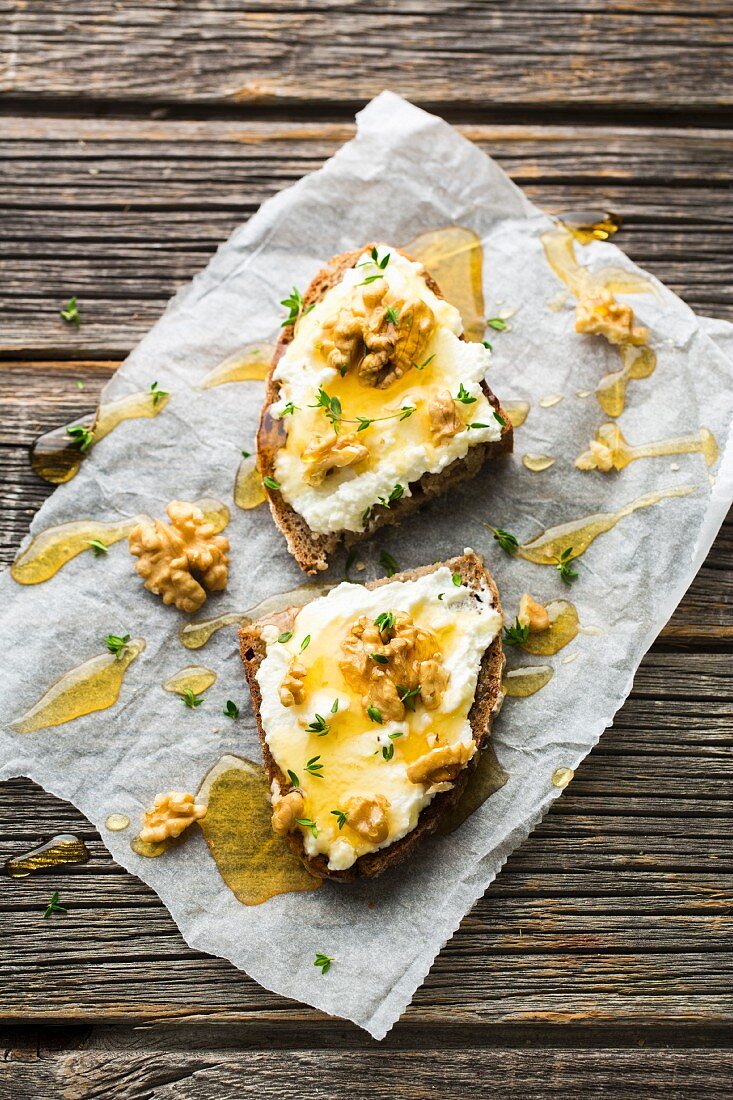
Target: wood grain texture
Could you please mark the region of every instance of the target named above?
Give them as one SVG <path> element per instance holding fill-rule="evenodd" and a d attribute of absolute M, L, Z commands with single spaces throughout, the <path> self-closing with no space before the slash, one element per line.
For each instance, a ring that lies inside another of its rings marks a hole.
<path fill-rule="evenodd" d="M 689 3 L 607 3 L 573 0 L 557 7 L 528 0 L 463 3 L 458 0 L 434 0 L 429 5 L 382 0 L 366 3 L 325 0 L 317 5 L 300 0 L 279 3 L 148 0 L 91 0 L 71 6 L 63 0 L 4 0 L 6 63 L 2 87 L 10 97 L 38 97 L 260 106 L 359 104 L 386 86 L 423 104 L 491 108 L 532 104 L 566 109 L 577 105 L 612 108 L 719 109 L 731 103 L 730 7 L 721 0 L 708 0 L 692 23 Z"/>

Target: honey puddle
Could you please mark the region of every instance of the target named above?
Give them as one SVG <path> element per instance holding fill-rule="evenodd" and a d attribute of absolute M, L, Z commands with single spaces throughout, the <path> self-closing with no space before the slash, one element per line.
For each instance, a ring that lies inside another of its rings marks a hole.
<path fill-rule="evenodd" d="M 211 388 L 225 384 L 246 381 L 260 381 L 266 379 L 276 347 L 268 343 L 255 343 L 247 346 L 233 353 L 205 375 L 197 388 L 202 389 Z"/>
<path fill-rule="evenodd" d="M 555 393 L 542 397 L 538 402 L 539 406 L 544 409 L 553 407 L 560 403 L 564 399 L 564 395 L 560 393 Z"/>
<path fill-rule="evenodd" d="M 482 754 L 476 767 L 471 774 L 466 787 L 456 803 L 443 817 L 436 831 L 436 835 L 446 836 L 452 833 L 470 817 L 489 797 L 504 786 L 509 777 L 498 761 L 493 747 L 490 743 Z"/>
<path fill-rule="evenodd" d="M 541 472 L 549 468 L 555 463 L 556 459 L 549 455 L 530 453 L 525 453 L 522 457 L 522 463 L 527 469 L 533 472 Z"/>
<path fill-rule="evenodd" d="M 79 666 L 65 673 L 54 682 L 31 708 L 10 725 L 16 733 L 26 734 L 50 727 L 64 724 L 84 715 L 109 708 L 117 701 L 125 673 L 130 664 L 144 651 L 146 643 L 143 638 L 132 638 L 116 656 L 107 652 L 91 658 Z"/>
<path fill-rule="evenodd" d="M 183 696 L 189 691 L 196 695 L 200 695 L 213 685 L 217 679 L 217 675 L 214 671 L 203 666 L 191 665 L 183 668 L 162 684 L 164 690 Z"/>
<path fill-rule="evenodd" d="M 574 772 L 572 769 L 565 767 L 556 769 L 551 778 L 552 785 L 560 789 L 567 787 L 574 777 Z"/>
<path fill-rule="evenodd" d="M 599 535 L 610 530 L 623 518 L 640 509 L 648 507 L 668 498 L 686 496 L 695 491 L 695 485 L 676 488 L 649 493 L 630 502 L 616 512 L 598 513 L 544 530 L 527 543 L 520 544 L 516 552 L 523 559 L 542 565 L 556 565 L 563 551 L 570 551 L 570 560 L 580 557 Z"/>
<path fill-rule="evenodd" d="M 570 643 L 578 635 L 579 621 L 576 607 L 568 601 L 560 599 L 552 601 L 545 605 L 550 621 L 548 629 L 540 632 L 530 633 L 525 641 L 521 645 L 521 649 L 533 655 L 553 655 Z"/>
<path fill-rule="evenodd" d="M 202 511 L 205 521 L 213 526 L 215 533 L 219 533 L 224 530 L 230 521 L 231 515 L 229 508 L 222 502 L 212 498 L 202 498 L 194 501 L 194 505 Z"/>
<path fill-rule="evenodd" d="M 258 905 L 279 894 L 316 890 L 323 881 L 310 875 L 285 839 L 272 832 L 270 821 L 269 784 L 262 766 L 240 757 L 225 754 L 206 775 L 197 793 L 197 800 L 207 805 L 207 815 L 198 823 L 222 878 L 240 902 L 249 906 Z"/>
<path fill-rule="evenodd" d="M 459 310 L 463 322 L 465 338 L 470 341 L 481 342 L 484 338 L 486 323 L 483 289 L 483 249 L 480 237 L 470 229 L 459 226 L 449 226 L 420 234 L 404 246 L 404 251 L 413 258 L 420 261 L 435 280 L 445 298 Z"/>
<path fill-rule="evenodd" d="M 214 618 L 187 623 L 179 629 L 179 640 L 184 647 L 191 650 L 202 648 L 216 632 L 225 627 L 233 625 L 246 625 L 262 617 L 286 610 L 290 607 L 301 607 L 312 600 L 327 593 L 335 584 L 322 582 L 301 585 L 291 590 L 268 597 L 247 611 L 226 613 Z"/>
<path fill-rule="evenodd" d="M 610 468 L 621 471 L 633 461 L 643 458 L 651 458 L 664 456 L 697 453 L 702 454 L 708 467 L 712 466 L 718 457 L 718 447 L 714 436 L 708 429 L 703 427 L 696 433 L 671 438 L 637 446 L 630 445 L 616 424 L 607 423 L 600 426 L 596 433 L 594 442 L 606 449 L 601 455 L 595 454 L 592 448 L 580 455 L 575 462 L 576 467 L 583 470 L 600 469 L 608 473 L 607 465 L 610 461 Z M 599 465 L 599 457 L 603 458 L 603 465 Z"/>
<path fill-rule="evenodd" d="M 12 857 L 5 862 L 5 871 L 11 878 L 21 878 L 65 865 L 77 865 L 86 863 L 90 858 L 90 854 L 83 840 L 76 835 L 63 833 L 55 836 L 41 845 L 21 855 Z"/>
<path fill-rule="evenodd" d="M 130 842 L 130 848 L 137 854 L 145 858 L 157 858 L 162 855 L 175 843 L 180 842 L 180 838 L 171 838 L 157 842 L 142 841 L 139 835 L 133 838 Z"/>
<path fill-rule="evenodd" d="M 606 240 L 615 234 L 621 227 L 623 222 L 620 216 L 610 212 L 603 213 L 596 211 L 570 211 L 557 216 L 560 221 L 580 244 L 586 245 L 595 240 Z"/>
<path fill-rule="evenodd" d="M 502 404 L 503 409 L 508 415 L 513 428 L 517 428 L 524 424 L 530 411 L 530 403 L 526 401 L 503 401 Z"/>
<path fill-rule="evenodd" d="M 161 392 L 157 393 L 147 390 L 127 395 L 119 399 L 101 404 L 94 415 L 84 417 L 39 436 L 33 445 L 30 457 L 32 467 L 39 476 L 53 484 L 65 483 L 73 478 L 90 449 L 125 420 L 156 417 L 165 407 L 169 400 L 169 394 Z M 91 431 L 93 437 L 89 446 L 83 452 L 80 448 L 79 442 L 69 435 L 67 428 L 81 426 Z"/>
<path fill-rule="evenodd" d="M 105 821 L 105 828 L 114 832 L 123 831 L 129 828 L 131 822 L 129 816 L 119 813 L 113 813 L 108 816 Z"/>
<path fill-rule="evenodd" d="M 545 664 L 538 666 L 525 666 L 506 673 L 502 680 L 502 689 L 508 697 L 523 698 L 533 695 L 544 687 L 552 678 L 554 674 L 553 669 Z"/>
<path fill-rule="evenodd" d="M 90 550 L 92 540 L 98 540 L 108 546 L 127 538 L 134 527 L 148 517 L 138 515 L 131 518 L 108 523 L 89 519 L 73 521 L 48 528 L 32 539 L 28 546 L 20 553 L 10 568 L 10 574 L 16 582 L 27 585 L 40 583 L 49 579 L 70 560 L 82 552 Z"/>
<path fill-rule="evenodd" d="M 256 508 L 267 500 L 267 496 L 259 469 L 256 455 L 252 455 L 242 458 L 235 479 L 233 494 L 234 501 L 237 507 L 244 510 L 250 510 Z"/>
<path fill-rule="evenodd" d="M 602 377 L 596 390 L 596 397 L 602 409 L 608 416 L 617 417 L 624 411 L 626 392 L 628 381 L 648 378 L 654 372 L 657 362 L 656 353 L 647 345 L 637 346 L 623 345 L 618 348 L 622 363 L 621 370 L 612 371 Z"/>

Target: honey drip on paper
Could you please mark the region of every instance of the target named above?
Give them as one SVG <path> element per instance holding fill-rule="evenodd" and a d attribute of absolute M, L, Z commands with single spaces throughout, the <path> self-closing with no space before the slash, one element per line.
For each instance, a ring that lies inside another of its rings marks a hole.
<path fill-rule="evenodd" d="M 619 370 L 609 372 L 601 378 L 596 391 L 596 397 L 602 409 L 608 416 L 617 417 L 624 411 L 626 392 L 628 381 L 648 378 L 655 370 L 657 362 L 656 353 L 647 345 L 636 346 L 622 345 L 618 349 L 621 358 L 622 366 Z"/>
<path fill-rule="evenodd" d="M 556 459 L 552 456 L 541 454 L 527 453 L 522 456 L 522 463 L 527 469 L 533 472 L 541 472 L 549 468 L 555 463 Z"/>
<path fill-rule="evenodd" d="M 236 625 L 247 625 L 257 619 L 286 610 L 290 607 L 301 607 L 312 600 L 327 593 L 334 585 L 330 583 L 313 583 L 299 586 L 291 590 L 268 597 L 247 611 L 225 613 L 214 618 L 187 623 L 179 629 L 179 640 L 184 647 L 191 650 L 202 648 L 216 632 L 225 627 Z"/>
<path fill-rule="evenodd" d="M 555 770 L 551 778 L 552 785 L 560 789 L 565 789 L 574 777 L 574 771 L 571 769 L 566 767 L 562 767 Z"/>
<path fill-rule="evenodd" d="M 206 374 L 199 384 L 198 389 L 211 388 L 225 384 L 246 381 L 260 381 L 266 379 L 275 350 L 275 346 L 268 343 L 256 343 L 247 346 L 233 353 Z"/>
<path fill-rule="evenodd" d="M 93 446 L 106 436 L 125 420 L 156 417 L 169 402 L 169 394 L 156 395 L 148 390 L 134 393 L 118 399 L 101 404 L 95 414 L 79 418 L 67 425 L 52 430 L 38 437 L 32 446 L 30 458 L 32 467 L 39 476 L 53 484 L 66 483 L 75 476 L 82 462 Z M 90 445 L 82 452 L 77 441 L 69 435 L 67 428 L 82 426 L 92 431 L 93 437 Z"/>
<path fill-rule="evenodd" d="M 116 656 L 107 652 L 91 658 L 79 666 L 66 672 L 51 685 L 31 708 L 10 725 L 16 733 L 26 734 L 50 727 L 64 724 L 87 714 L 109 708 L 116 703 L 127 668 L 145 649 L 145 639 L 133 637 Z"/>
<path fill-rule="evenodd" d="M 579 621 L 576 607 L 568 601 L 562 599 L 553 601 L 545 605 L 550 620 L 548 628 L 544 631 L 530 632 L 526 640 L 521 643 L 521 649 L 533 655 L 552 655 L 556 653 L 568 644 L 577 636 L 579 628 Z"/>
<path fill-rule="evenodd" d="M 623 518 L 640 509 L 649 507 L 667 498 L 686 496 L 695 491 L 695 485 L 676 488 L 649 493 L 632 501 L 615 512 L 598 513 L 544 530 L 527 543 L 520 544 L 516 552 L 520 558 L 542 565 L 556 565 L 562 553 L 569 550 L 570 561 L 582 555 L 598 536 L 610 530 Z"/>
<path fill-rule="evenodd" d="M 131 518 L 108 523 L 90 519 L 75 520 L 48 528 L 33 538 L 29 544 L 18 556 L 10 569 L 11 577 L 20 584 L 37 584 L 50 579 L 62 566 L 82 552 L 91 550 L 91 540 L 98 540 L 109 546 L 128 537 L 133 527 L 147 518 L 143 514 Z"/>
<path fill-rule="evenodd" d="M 189 691 L 196 695 L 200 695 L 213 685 L 217 679 L 217 675 L 214 671 L 203 666 L 191 665 L 180 670 L 162 684 L 164 690 L 183 696 Z"/>
<path fill-rule="evenodd" d="M 117 832 L 126 830 L 130 825 L 130 819 L 127 815 L 119 813 L 114 813 L 107 816 L 104 827 L 110 831 Z"/>
<path fill-rule="evenodd" d="M 63 833 L 55 836 L 41 845 L 21 855 L 12 857 L 5 862 L 5 871 L 11 878 L 23 878 L 35 873 L 57 868 L 64 865 L 77 865 L 86 863 L 90 858 L 90 854 L 83 840 L 76 835 Z"/>
<path fill-rule="evenodd" d="M 595 442 L 605 448 L 604 456 L 611 464 L 611 468 L 620 471 L 637 459 L 696 453 L 701 453 L 708 468 L 714 464 L 718 456 L 718 447 L 714 436 L 708 429 L 703 427 L 696 433 L 671 438 L 637 446 L 630 445 L 616 424 L 607 423 L 600 426 L 595 435 Z M 599 468 L 606 472 L 605 466 L 599 466 L 598 457 L 591 449 L 580 455 L 575 463 L 577 468 L 586 470 Z"/>
<path fill-rule="evenodd" d="M 488 798 L 504 786 L 509 777 L 498 761 L 493 746 L 489 745 L 483 752 L 476 767 L 472 772 L 465 788 L 458 800 L 447 812 L 441 820 L 435 833 L 440 836 L 448 836 L 466 821 Z"/>
<path fill-rule="evenodd" d="M 178 838 L 171 838 L 161 841 L 149 842 L 151 841 L 143 841 L 138 834 L 130 842 L 130 848 L 137 854 L 145 858 L 157 858 L 165 853 Z"/>
<path fill-rule="evenodd" d="M 557 216 L 561 222 L 581 245 L 586 245 L 595 240 L 606 240 L 615 234 L 621 227 L 623 222 L 620 216 L 610 212 L 586 211 L 570 211 Z"/>
<path fill-rule="evenodd" d="M 560 393 L 553 393 L 555 394 L 550 394 L 539 399 L 538 404 L 541 408 L 545 409 L 553 407 L 560 403 L 564 399 L 564 395 Z"/>
<path fill-rule="evenodd" d="M 267 494 L 263 485 L 256 456 L 252 455 L 242 458 L 235 479 L 233 494 L 234 501 L 237 507 L 244 510 L 250 510 L 256 508 L 267 500 Z"/>
<path fill-rule="evenodd" d="M 472 230 L 458 225 L 421 233 L 404 246 L 404 251 L 413 258 L 422 262 L 429 274 L 434 278 L 446 300 L 459 310 L 463 323 L 465 338 L 470 341 L 481 342 L 484 338 L 486 324 L 483 291 L 483 250 L 481 240 Z"/>
<path fill-rule="evenodd" d="M 207 813 L 199 824 L 221 877 L 240 902 L 249 906 L 258 905 L 279 894 L 315 890 L 321 885 L 321 880 L 309 874 L 286 840 L 272 832 L 270 819 L 269 782 L 262 766 L 240 757 L 225 754 L 204 778 L 197 794 L 197 801 L 207 804 Z"/>
<path fill-rule="evenodd" d="M 517 428 L 524 424 L 530 411 L 530 403 L 526 401 L 503 401 L 502 406 L 504 410 L 508 415 L 513 428 Z"/>
<path fill-rule="evenodd" d="M 552 678 L 554 674 L 553 669 L 545 664 L 538 666 L 525 666 L 506 673 L 502 680 L 502 689 L 508 697 L 519 698 L 529 697 L 543 688 Z"/>

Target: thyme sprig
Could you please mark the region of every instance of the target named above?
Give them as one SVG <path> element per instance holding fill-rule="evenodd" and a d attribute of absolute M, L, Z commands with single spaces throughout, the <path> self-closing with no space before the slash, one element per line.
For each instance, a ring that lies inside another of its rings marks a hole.
<path fill-rule="evenodd" d="M 566 584 L 570 585 L 579 576 L 578 572 L 572 567 L 573 555 L 573 547 L 567 547 L 561 554 L 557 561 L 555 566 L 559 573 L 562 581 Z"/>
<path fill-rule="evenodd" d="M 504 627 L 504 635 L 503 639 L 505 644 L 512 646 L 522 645 L 527 640 L 529 633 L 529 624 L 522 624 L 517 617 L 514 624 Z"/>
<path fill-rule="evenodd" d="M 335 433 L 338 434 L 341 424 L 357 424 L 357 432 L 364 431 L 374 423 L 397 419 L 401 422 L 409 418 L 416 410 L 416 406 L 404 405 L 396 413 L 374 418 L 358 416 L 352 418 L 344 417 L 340 399 L 335 395 L 329 395 L 326 390 L 320 387 L 318 393 L 316 402 L 307 406 L 311 408 L 323 409 L 325 415 L 332 425 Z"/>
<path fill-rule="evenodd" d="M 298 319 L 311 311 L 315 306 L 315 302 L 305 308 L 302 296 L 297 287 L 293 286 L 291 294 L 279 303 L 288 308 L 289 312 L 285 320 L 281 322 L 281 327 L 295 324 Z"/>
<path fill-rule="evenodd" d="M 499 545 L 501 549 L 511 556 L 515 555 L 519 547 L 519 542 L 515 535 L 503 529 L 494 527 L 485 523 L 483 524 L 492 534 L 494 539 Z"/>

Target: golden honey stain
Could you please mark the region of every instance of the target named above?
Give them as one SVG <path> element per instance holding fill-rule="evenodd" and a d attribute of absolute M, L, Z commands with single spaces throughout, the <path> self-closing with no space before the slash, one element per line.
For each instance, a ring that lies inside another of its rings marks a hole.
<path fill-rule="evenodd" d="M 66 672 L 51 685 L 31 708 L 11 724 L 11 729 L 20 734 L 28 734 L 43 729 L 64 724 L 88 714 L 109 708 L 117 702 L 126 670 L 145 648 L 145 639 L 133 637 L 116 656 L 107 652 L 91 658 L 79 666 Z"/>
<path fill-rule="evenodd" d="M 226 384 L 247 381 L 263 381 L 267 376 L 275 350 L 275 345 L 268 343 L 255 343 L 246 346 L 231 354 L 205 375 L 197 388 L 206 389 Z"/>
<path fill-rule="evenodd" d="M 326 594 L 335 584 L 322 582 L 301 585 L 291 590 L 268 597 L 247 611 L 225 613 L 214 618 L 186 623 L 179 629 L 179 640 L 184 647 L 191 650 L 199 649 L 206 645 L 213 635 L 221 629 L 233 625 L 243 626 L 268 615 L 284 611 L 291 607 L 301 607 L 312 600 Z"/>
<path fill-rule="evenodd" d="M 483 249 L 481 239 L 474 231 L 462 226 L 449 226 L 420 234 L 404 246 L 404 251 L 413 258 L 420 261 L 435 280 L 446 300 L 459 310 L 463 323 L 465 339 L 480 343 L 484 338 L 486 319 L 483 292 Z"/>
<path fill-rule="evenodd" d="M 216 682 L 217 674 L 212 670 L 203 666 L 191 665 L 183 668 L 162 684 L 163 689 L 169 692 L 184 696 L 189 692 L 198 695 L 202 694 Z"/>
<path fill-rule="evenodd" d="M 138 834 L 130 842 L 130 847 L 136 854 L 146 858 L 157 858 L 164 854 L 171 846 L 172 840 L 168 839 L 155 842 L 143 841 Z"/>
<path fill-rule="evenodd" d="M 574 771 L 571 769 L 566 767 L 562 767 L 555 770 L 551 778 L 552 785 L 560 789 L 565 789 L 574 777 Z"/>
<path fill-rule="evenodd" d="M 564 399 L 564 395 L 560 393 L 553 393 L 545 396 L 539 399 L 538 403 L 540 407 L 545 409 L 553 407 L 560 403 Z"/>
<path fill-rule="evenodd" d="M 623 366 L 618 370 L 612 371 L 602 377 L 596 390 L 596 396 L 599 404 L 607 416 L 618 417 L 623 411 L 625 406 L 626 392 L 629 380 L 639 380 L 647 378 L 654 372 L 657 364 L 656 353 L 647 345 L 636 346 L 630 345 L 623 345 L 618 348 Z"/>
<path fill-rule="evenodd" d="M 525 467 L 532 472 L 541 472 L 551 467 L 555 463 L 556 459 L 552 456 L 536 453 L 525 453 L 522 457 L 522 462 Z"/>
<path fill-rule="evenodd" d="M 202 498 L 194 501 L 193 503 L 203 514 L 205 522 L 210 523 L 216 534 L 223 531 L 230 522 L 231 514 L 229 508 L 222 502 L 213 498 Z"/>
<path fill-rule="evenodd" d="M 92 549 L 92 540 L 99 540 L 107 547 L 128 537 L 132 529 L 147 518 L 144 514 L 108 523 L 91 519 L 76 520 L 50 527 L 34 537 L 25 549 L 21 551 L 10 569 L 11 576 L 18 583 L 27 585 L 41 583 L 51 578 L 69 561 L 81 553 Z"/>
<path fill-rule="evenodd" d="M 270 819 L 269 782 L 262 766 L 246 759 L 225 754 L 204 778 L 197 794 L 197 801 L 207 804 L 207 813 L 199 824 L 222 879 L 242 904 L 250 906 L 258 905 L 279 894 L 316 890 L 323 881 L 309 874 L 287 841 L 272 831 Z"/>
<path fill-rule="evenodd" d="M 236 474 L 233 495 L 235 505 L 243 510 L 250 510 L 256 508 L 267 500 L 267 494 L 263 485 L 256 455 L 250 455 L 242 458 Z"/>
<path fill-rule="evenodd" d="M 66 483 L 75 476 L 82 462 L 93 446 L 108 435 L 125 420 L 156 417 L 167 405 L 170 397 L 168 393 L 146 390 L 100 404 L 94 416 L 86 416 L 39 436 L 31 450 L 31 465 L 38 475 L 53 484 Z M 93 433 L 88 447 L 82 451 L 77 440 L 70 435 L 68 430 L 78 426 L 85 428 Z"/>
<path fill-rule="evenodd" d="M 505 785 L 509 777 L 497 759 L 493 745 L 489 744 L 482 754 L 476 767 L 471 773 L 466 786 L 456 803 L 443 816 L 436 831 L 437 836 L 448 836 L 461 825 L 492 795 Z"/>
<path fill-rule="evenodd" d="M 545 605 L 549 618 L 549 626 L 545 631 L 530 632 L 526 640 L 521 643 L 521 648 L 532 655 L 553 655 L 570 643 L 578 635 L 579 621 L 577 609 L 571 602 L 563 599 L 551 601 Z"/>
<path fill-rule="evenodd" d="M 575 461 L 575 466 L 582 470 L 619 471 L 638 459 L 684 454 L 701 453 L 708 468 L 718 459 L 718 448 L 714 435 L 704 426 L 698 432 L 636 446 L 631 445 L 616 424 L 606 423 L 599 427 L 589 450 L 582 453 Z"/>
<path fill-rule="evenodd" d="M 502 407 L 509 417 L 512 427 L 516 429 L 524 424 L 530 411 L 531 407 L 529 401 L 518 400 L 514 401 L 502 401 Z"/>
<path fill-rule="evenodd" d="M 121 813 L 112 813 L 105 819 L 105 828 L 113 832 L 125 831 L 131 824 L 129 816 Z"/>
<path fill-rule="evenodd" d="M 581 245 L 586 245 L 595 240 L 607 240 L 621 228 L 623 222 L 621 217 L 611 212 L 586 211 L 569 211 L 557 216 L 560 221 Z"/>
<path fill-rule="evenodd" d="M 575 559 L 585 552 L 598 536 L 610 530 L 623 518 L 640 509 L 646 508 L 669 498 L 687 496 L 695 491 L 696 486 L 683 486 L 650 493 L 631 501 L 616 512 L 598 513 L 543 530 L 527 543 L 520 544 L 516 552 L 520 558 L 542 565 L 556 565 L 564 551 L 569 551 L 569 560 Z"/>
<path fill-rule="evenodd" d="M 517 698 L 523 698 L 531 696 L 547 685 L 554 675 L 553 669 L 545 664 L 537 666 L 526 666 L 512 670 L 506 673 L 502 680 L 502 689 L 508 697 Z"/>
<path fill-rule="evenodd" d="M 41 845 L 21 855 L 12 857 L 6 861 L 4 866 L 6 874 L 13 878 L 23 878 L 35 873 L 46 871 L 66 865 L 79 865 L 88 862 L 90 854 L 83 840 L 74 834 L 63 833 L 55 836 Z"/>

